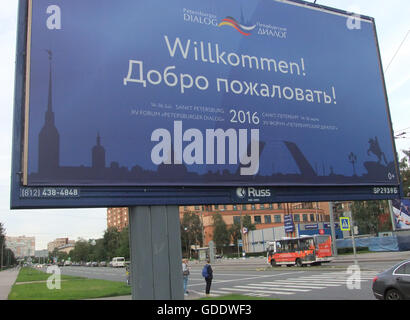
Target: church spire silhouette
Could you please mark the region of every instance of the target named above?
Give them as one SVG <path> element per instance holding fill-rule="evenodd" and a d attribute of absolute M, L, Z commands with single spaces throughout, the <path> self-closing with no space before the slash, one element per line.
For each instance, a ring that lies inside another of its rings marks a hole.
<path fill-rule="evenodd" d="M 46 50 L 49 56 L 49 79 L 48 90 L 47 109 L 45 115 L 45 122 L 39 134 L 38 172 L 47 176 L 51 175 L 56 172 L 59 166 L 59 147 L 60 140 L 59 133 L 55 125 L 55 117 L 53 109 L 53 98 L 52 61 L 52 53 L 50 50 Z"/>
<path fill-rule="evenodd" d="M 100 133 L 97 133 L 96 144 L 92 149 L 92 168 L 99 169 L 105 168 L 106 165 L 105 160 L 105 150 L 103 146 L 101 144 L 101 138 L 99 134 Z"/>

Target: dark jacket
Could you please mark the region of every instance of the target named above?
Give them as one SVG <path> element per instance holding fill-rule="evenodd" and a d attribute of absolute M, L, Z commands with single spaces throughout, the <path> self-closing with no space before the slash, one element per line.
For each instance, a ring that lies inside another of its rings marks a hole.
<path fill-rule="evenodd" d="M 207 265 L 207 270 L 208 274 L 207 279 L 213 279 L 213 272 L 212 268 L 210 264 Z"/>

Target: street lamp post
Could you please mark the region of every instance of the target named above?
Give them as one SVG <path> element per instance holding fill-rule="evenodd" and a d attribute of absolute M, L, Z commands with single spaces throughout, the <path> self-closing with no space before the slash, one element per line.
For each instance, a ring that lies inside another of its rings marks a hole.
<path fill-rule="evenodd" d="M 187 240 L 186 241 L 186 247 L 187 253 L 186 251 L 187 257 L 188 259 L 192 258 L 190 257 L 189 240 L 188 227 L 184 227 L 184 229 L 186 233 Z"/>

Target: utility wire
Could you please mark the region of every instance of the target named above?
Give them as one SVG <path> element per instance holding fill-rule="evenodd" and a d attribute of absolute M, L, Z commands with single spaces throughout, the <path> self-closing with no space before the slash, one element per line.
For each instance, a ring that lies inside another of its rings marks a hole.
<path fill-rule="evenodd" d="M 410 29 L 409 29 L 406 34 L 403 40 L 398 48 L 395 53 L 385 70 L 384 72 L 386 73 L 396 56 L 400 50 L 402 46 L 407 38 L 407 37 L 410 33 Z"/>

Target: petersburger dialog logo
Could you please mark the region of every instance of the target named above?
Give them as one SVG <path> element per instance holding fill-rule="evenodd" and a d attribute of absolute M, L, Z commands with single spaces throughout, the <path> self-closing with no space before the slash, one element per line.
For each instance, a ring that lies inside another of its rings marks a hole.
<path fill-rule="evenodd" d="M 215 14 L 183 8 L 183 18 L 185 22 L 211 26 L 225 29 L 221 27 L 229 27 L 234 29 L 242 35 L 247 37 L 253 35 L 265 36 L 274 38 L 285 39 L 287 38 L 287 29 L 283 27 L 276 26 L 269 23 L 255 22 L 257 23 L 250 23 L 249 21 L 245 21 L 243 14 L 241 14 L 241 19 L 239 20 L 231 16 L 227 16 L 224 18 L 218 18 Z"/>
<path fill-rule="evenodd" d="M 229 16 L 224 19 L 218 25 L 218 27 L 224 26 L 228 26 L 232 27 L 238 31 L 240 33 L 245 36 L 250 36 L 252 31 L 256 28 L 256 25 L 250 26 L 246 26 L 239 23 L 233 18 Z"/>

